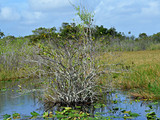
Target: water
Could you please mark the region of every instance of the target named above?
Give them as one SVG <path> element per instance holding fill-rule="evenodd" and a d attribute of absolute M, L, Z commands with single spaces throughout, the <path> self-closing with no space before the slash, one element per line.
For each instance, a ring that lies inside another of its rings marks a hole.
<path fill-rule="evenodd" d="M 5 114 L 9 114 L 11 115 L 15 113 L 18 113 L 23 116 L 30 115 L 30 112 L 37 111 L 38 113 L 42 113 L 42 110 L 38 109 L 42 106 L 39 103 L 37 97 L 36 99 L 37 92 L 27 92 L 22 94 L 22 93 L 18 85 L 21 85 L 22 87 L 22 89 L 24 92 L 23 87 L 24 87 L 30 90 L 36 87 L 33 84 L 34 83 L 39 82 L 36 80 L 31 82 L 30 80 L 20 80 L 22 81 L 5 82 L 0 82 L 0 115 L 0 119 L 2 119 L 2 116 Z M 31 84 L 32 83 L 32 86 Z"/>
<path fill-rule="evenodd" d="M 39 103 L 37 98 L 35 97 L 37 94 L 37 92 L 29 92 L 26 94 L 21 94 L 18 92 L 19 88 L 18 85 L 20 85 L 23 87 L 21 88 L 28 86 L 27 90 L 28 89 L 30 89 L 37 88 L 33 85 L 33 81 L 31 82 L 32 81 L 20 80 L 22 81 L 6 82 L 1 82 L 0 85 L 0 90 L 1 88 L 0 95 L 0 119 L 3 119 L 3 115 L 8 114 L 12 115 L 14 113 L 18 113 L 22 116 L 31 116 L 30 112 L 36 111 L 37 112 L 40 114 L 41 114 L 45 111 L 42 109 L 38 109 L 42 107 L 42 104 Z M 137 114 L 141 115 L 133 119 L 138 120 L 143 120 L 147 119 L 146 116 L 146 114 L 152 112 L 152 111 L 156 113 L 158 118 L 160 118 L 160 102 L 156 102 L 155 106 L 154 104 L 155 102 L 148 101 L 144 101 L 134 100 L 128 97 L 130 96 L 125 92 L 118 91 L 108 96 L 107 95 L 106 106 L 102 108 L 97 108 L 94 110 L 94 114 L 96 114 L 98 112 L 102 113 L 101 115 L 105 117 L 109 116 L 113 116 L 122 117 L 120 118 L 113 118 L 116 120 L 124 120 L 123 116 L 128 114 L 126 114 L 122 113 L 123 110 L 130 111 L 134 113 L 139 113 Z M 150 109 L 149 105 L 154 108 L 151 111 L 147 112 L 144 110 L 148 110 Z M 119 110 L 115 111 L 112 109 L 116 108 L 117 106 Z M 35 79 L 34 82 L 37 82 Z M 5 87 L 6 89 L 6 90 L 4 89 Z"/>
<path fill-rule="evenodd" d="M 101 108 L 95 110 L 95 114 L 96 112 L 100 112 L 104 113 L 103 116 L 111 116 L 124 117 L 124 115 L 128 115 L 127 114 L 120 112 L 124 110 L 127 111 L 131 111 L 132 113 L 136 113 L 140 115 L 141 116 L 139 116 L 133 119 L 136 120 L 146 120 L 147 118 L 146 119 L 146 114 L 151 112 L 155 112 L 158 118 L 160 118 L 160 102 L 145 101 L 135 100 L 131 99 L 127 93 L 126 92 L 118 91 L 116 93 L 112 94 L 112 95 L 111 99 L 113 100 L 108 100 L 107 105 L 107 107 Z M 113 118 L 116 120 L 124 120 L 124 118 Z M 120 109 L 116 111 L 115 111 L 112 109 L 116 108 L 117 107 Z M 150 109 L 149 105 L 153 107 L 152 110 Z M 151 110 L 149 112 L 145 111 L 147 110 Z M 110 114 L 110 110 L 112 110 L 112 111 Z"/>

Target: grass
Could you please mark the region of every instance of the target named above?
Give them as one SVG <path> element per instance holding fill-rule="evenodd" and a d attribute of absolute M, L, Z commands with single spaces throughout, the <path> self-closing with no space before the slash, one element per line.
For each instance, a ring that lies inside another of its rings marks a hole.
<path fill-rule="evenodd" d="M 111 76 L 114 78 L 113 83 L 124 90 L 129 90 L 133 96 L 137 97 L 146 98 L 151 98 L 156 99 L 160 98 L 160 50 L 154 50 L 154 48 L 159 48 L 159 44 L 158 43 L 156 47 L 152 45 L 153 50 L 137 51 L 113 52 L 115 53 L 113 54 L 109 54 L 112 52 L 102 53 L 100 57 L 102 64 L 107 64 L 107 67 L 111 68 L 111 72 L 115 72 Z M 0 40 L 0 53 L 1 57 L 0 70 L 0 80 L 8 80 L 21 78 L 25 77 L 26 70 L 28 71 L 24 65 L 17 70 L 17 68 L 16 70 L 17 65 L 22 66 L 18 63 L 20 63 L 19 58 L 30 51 L 31 51 L 30 47 L 26 44 L 24 43 L 28 41 L 29 40 L 22 39 L 18 39 L 7 43 L 8 42 Z M 6 64 L 2 63 L 3 58 L 5 62 L 5 57 L 7 62 Z M 105 79 L 111 79 L 109 78 L 102 78 Z M 110 66 L 108 65 L 113 64 Z M 23 59 L 20 60 L 23 61 Z M 126 72 L 121 72 L 124 71 Z"/>
<path fill-rule="evenodd" d="M 155 50 L 151 51 L 145 51 L 127 52 L 123 52 L 119 58 L 117 59 L 122 62 L 123 62 L 123 66 L 130 66 L 131 70 L 130 68 L 129 72 L 125 72 L 121 73 L 117 78 L 116 76 L 115 82 L 118 87 L 120 87 L 124 90 L 129 90 L 133 96 L 138 97 L 152 99 L 159 99 L 160 97 L 160 50 Z"/>
<path fill-rule="evenodd" d="M 4 81 L 17 79 L 21 78 L 28 77 L 28 73 L 32 70 L 30 69 L 28 69 L 29 63 L 27 63 L 25 62 L 26 58 L 26 55 L 31 55 L 32 57 L 33 49 L 32 51 L 32 46 L 28 45 L 29 40 L 27 39 L 18 38 L 16 39 L 10 40 L 6 40 L 0 39 L 0 81 Z"/>

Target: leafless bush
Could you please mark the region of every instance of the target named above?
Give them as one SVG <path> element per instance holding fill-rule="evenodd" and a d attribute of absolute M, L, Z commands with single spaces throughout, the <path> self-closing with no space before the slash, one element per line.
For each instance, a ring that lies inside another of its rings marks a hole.
<path fill-rule="evenodd" d="M 93 51 L 92 51 L 85 45 L 79 41 L 68 40 L 65 44 L 55 43 L 55 42 L 53 43 L 57 45 L 50 46 L 47 50 L 41 51 L 46 55 L 41 55 L 43 63 L 41 63 L 45 65 L 53 72 L 54 76 L 50 81 L 49 85 L 48 86 L 48 90 L 46 94 L 45 99 L 48 101 L 57 102 L 68 103 L 72 103 L 93 102 L 98 99 L 98 95 L 99 97 L 101 93 L 102 95 L 102 85 L 101 87 L 99 83 L 98 85 L 99 78 L 102 71 L 100 71 L 100 65 L 98 65 L 98 61 L 96 60 L 96 56 Z"/>
<path fill-rule="evenodd" d="M 72 39 L 61 39 L 60 35 L 58 39 L 53 39 L 47 44 L 38 44 L 37 46 L 38 52 L 39 50 L 38 56 L 39 60 L 38 61 L 36 60 L 30 59 L 30 61 L 39 63 L 44 69 L 43 69 L 45 74 L 53 74 L 53 75 L 49 81 L 49 83 L 44 87 L 48 90 L 44 93 L 44 101 L 47 102 L 58 103 L 69 104 L 69 105 L 77 103 L 92 103 L 100 99 L 106 91 L 107 87 L 100 82 L 100 77 L 104 72 L 101 67 L 102 67 L 99 60 L 97 56 L 99 54 L 95 50 L 96 45 L 94 43 L 92 39 L 91 33 L 92 19 L 92 15 L 85 10 L 83 8 L 81 12 L 81 10 L 77 9 L 79 12 L 78 16 L 79 15 L 81 19 L 84 23 L 84 25 L 79 26 L 80 31 L 79 32 L 80 36 L 79 39 L 74 39 L 74 35 Z"/>

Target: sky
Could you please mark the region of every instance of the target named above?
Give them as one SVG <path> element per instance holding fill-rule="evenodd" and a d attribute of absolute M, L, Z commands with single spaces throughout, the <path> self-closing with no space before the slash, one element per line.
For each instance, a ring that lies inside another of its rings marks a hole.
<path fill-rule="evenodd" d="M 77 19 L 76 12 L 70 2 L 76 5 L 82 4 L 82 5 L 86 6 L 88 10 L 93 12 L 95 14 L 94 21 L 94 25 L 102 25 L 107 28 L 115 27 L 118 32 L 124 32 L 126 36 L 130 30 L 131 34 L 137 36 L 141 33 L 146 33 L 147 35 L 151 35 L 160 32 L 160 0 L 0 0 L 0 30 L 6 35 L 12 35 L 17 37 L 24 36 L 32 34 L 32 30 L 35 30 L 36 28 L 43 27 L 47 28 L 56 27 L 58 30 L 62 23 L 63 22 L 73 23 L 73 19 Z M 79 21 L 74 21 L 77 22 Z"/>

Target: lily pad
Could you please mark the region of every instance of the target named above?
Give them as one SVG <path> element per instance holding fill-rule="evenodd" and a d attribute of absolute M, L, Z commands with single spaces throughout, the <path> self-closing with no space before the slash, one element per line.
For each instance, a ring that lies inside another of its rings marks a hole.
<path fill-rule="evenodd" d="M 146 112 L 151 112 L 153 110 L 151 109 L 147 110 L 144 111 Z"/>
<path fill-rule="evenodd" d="M 150 112 L 152 113 L 147 113 L 146 115 L 147 119 L 156 119 L 156 113 L 154 112 Z"/>
<path fill-rule="evenodd" d="M 6 120 L 12 116 L 8 114 L 4 114 L 6 115 L 3 115 L 4 120 Z"/>
<path fill-rule="evenodd" d="M 31 114 L 33 117 L 38 116 L 40 115 L 36 112 L 34 111 L 32 112 L 31 113 Z"/>
<path fill-rule="evenodd" d="M 127 114 L 131 112 L 131 111 L 122 110 L 121 112 L 123 113 L 127 113 Z"/>
<path fill-rule="evenodd" d="M 137 113 L 128 112 L 130 113 L 128 114 L 132 117 L 136 117 L 141 116 Z"/>
<path fill-rule="evenodd" d="M 13 119 L 19 119 L 20 118 L 20 114 L 19 113 L 15 113 L 11 116 L 13 116 Z"/>

